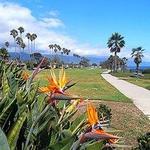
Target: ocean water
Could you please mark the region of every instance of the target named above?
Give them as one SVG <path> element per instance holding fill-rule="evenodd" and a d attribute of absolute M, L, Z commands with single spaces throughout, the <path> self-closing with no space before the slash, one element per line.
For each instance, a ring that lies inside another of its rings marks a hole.
<path fill-rule="evenodd" d="M 139 70 L 150 69 L 150 66 L 141 66 L 140 65 Z M 136 70 L 136 66 L 128 66 L 128 69 L 132 70 Z"/>

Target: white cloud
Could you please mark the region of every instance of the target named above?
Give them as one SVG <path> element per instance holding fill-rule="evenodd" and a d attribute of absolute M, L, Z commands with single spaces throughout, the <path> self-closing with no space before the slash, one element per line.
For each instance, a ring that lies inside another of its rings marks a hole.
<path fill-rule="evenodd" d="M 55 28 L 60 27 L 64 27 L 64 25 L 62 21 L 60 19 L 56 18 L 42 18 L 42 23 L 44 27 L 50 27 L 50 28 L 54 27 Z"/>
<path fill-rule="evenodd" d="M 74 53 L 76 53 L 80 55 L 92 55 L 103 56 L 107 56 L 109 55 L 109 51 L 107 48 L 103 48 L 99 46 L 95 47 L 94 47 L 87 43 L 82 44 L 70 36 L 66 34 L 61 33 L 56 29 L 64 29 L 65 25 L 62 20 L 61 21 L 58 17 L 58 12 L 53 10 L 49 12 L 49 17 L 43 17 L 39 19 L 33 16 L 31 10 L 25 7 L 12 3 L 0 3 L 0 26 L 1 24 L 0 31 L 0 42 L 4 42 L 8 40 L 13 42 L 13 38 L 9 35 L 11 29 L 15 28 L 15 29 L 19 27 L 19 26 L 23 26 L 24 27 L 26 32 L 36 33 L 38 37 L 36 41 L 37 49 L 41 52 L 45 53 L 49 53 L 51 51 L 48 49 L 48 45 L 52 43 L 56 43 L 63 47 L 70 49 Z M 125 51 L 123 51 L 121 55 L 122 56 L 127 56 L 130 54 Z M 145 58 L 149 59 L 148 54 Z M 25 39 L 26 44 L 27 43 L 27 39 Z"/>
<path fill-rule="evenodd" d="M 95 48 L 92 47 L 88 44 L 79 44 L 79 42 L 68 35 L 60 33 L 55 31 L 56 28 L 64 27 L 64 25 L 63 21 L 58 18 L 56 18 L 56 13 L 59 14 L 55 11 L 52 11 L 49 13 L 50 17 L 46 18 L 46 17 L 38 19 L 33 16 L 31 10 L 25 7 L 23 7 L 17 4 L 11 3 L 0 3 L 0 22 L 1 26 L 0 31 L 0 41 L 12 40 L 12 36 L 9 36 L 9 31 L 14 28 L 19 28 L 17 27 L 22 26 L 24 27 L 26 32 L 33 32 L 37 34 L 38 36 L 37 41 L 37 45 L 38 49 L 42 51 L 43 53 L 47 53 L 49 51 L 48 46 L 51 43 L 55 43 L 59 44 L 63 47 L 65 47 L 72 50 L 73 53 L 77 53 L 81 55 L 102 55 L 105 53 L 105 49 Z"/>
<path fill-rule="evenodd" d="M 48 14 L 53 17 L 58 17 L 59 13 L 57 10 L 51 10 L 51 12 L 50 10 Z"/>

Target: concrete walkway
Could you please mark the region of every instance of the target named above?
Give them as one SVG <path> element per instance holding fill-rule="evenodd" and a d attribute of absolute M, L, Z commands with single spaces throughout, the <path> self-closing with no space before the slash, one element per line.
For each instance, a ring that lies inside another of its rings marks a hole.
<path fill-rule="evenodd" d="M 133 101 L 136 106 L 150 119 L 150 91 L 148 90 L 133 84 L 126 81 L 120 79 L 111 75 L 106 73 L 103 73 L 101 74 L 103 78 L 116 88 L 122 93 Z"/>

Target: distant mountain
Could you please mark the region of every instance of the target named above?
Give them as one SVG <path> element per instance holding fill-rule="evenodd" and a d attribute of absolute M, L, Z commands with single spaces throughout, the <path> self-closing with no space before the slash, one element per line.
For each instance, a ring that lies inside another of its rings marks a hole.
<path fill-rule="evenodd" d="M 99 62 L 103 62 L 109 58 L 106 56 L 84 56 L 86 57 L 90 60 L 90 64 L 94 63 L 99 64 L 101 63 Z M 80 59 L 72 56 L 59 56 L 59 58 L 65 62 L 68 62 L 68 60 L 71 64 L 71 62 L 75 63 L 79 63 Z M 30 60 L 30 55 L 28 53 L 22 52 L 20 54 L 20 58 L 24 61 Z M 129 68 L 134 68 L 136 66 L 133 60 L 134 59 L 129 58 L 131 59 L 128 59 L 127 66 L 129 66 Z M 10 51 L 10 56 L 12 59 L 16 57 L 16 56 L 19 57 L 19 53 L 11 52 Z M 145 62 L 143 61 L 140 66 L 145 67 L 143 66 L 147 67 L 150 67 L 150 62 Z M 51 55 L 45 54 L 42 55 L 46 57 L 48 58 L 51 58 Z"/>
<path fill-rule="evenodd" d="M 11 52 L 9 53 L 11 58 L 13 59 L 17 57 L 19 57 L 20 54 L 20 59 L 22 59 L 24 61 L 30 60 L 30 55 L 27 53 L 23 52 L 19 53 Z M 64 55 L 66 56 L 62 55 L 64 56 L 59 56 L 59 58 L 65 62 L 68 62 L 68 60 L 71 64 L 71 62 L 78 63 L 79 63 L 80 59 L 81 58 L 77 58 L 73 56 L 68 56 Z M 104 61 L 108 58 L 104 57 L 92 56 L 84 56 L 87 57 L 89 59 L 91 64 L 94 63 L 100 64 L 99 63 Z M 51 58 L 52 56 L 47 54 L 44 54 L 42 55 L 48 58 Z"/>
<path fill-rule="evenodd" d="M 18 58 L 19 58 L 20 55 L 20 59 L 24 61 L 29 60 L 30 60 L 30 55 L 28 53 L 22 52 L 21 53 L 9 52 L 11 59 Z"/>

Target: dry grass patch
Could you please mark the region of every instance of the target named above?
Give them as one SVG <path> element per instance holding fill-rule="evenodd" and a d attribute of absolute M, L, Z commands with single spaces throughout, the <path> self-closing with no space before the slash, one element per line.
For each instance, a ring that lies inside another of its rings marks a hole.
<path fill-rule="evenodd" d="M 131 145 L 135 146 L 137 143 L 136 138 L 137 140 L 137 136 L 138 136 L 149 131 L 150 131 L 150 122 L 147 117 L 145 117 L 143 113 L 133 104 L 131 103 L 113 102 L 108 102 L 104 101 L 101 103 L 108 105 L 112 110 L 112 119 L 111 126 L 119 130 L 123 130 L 122 131 L 120 134 L 120 136 L 122 136 L 125 142 L 125 144 Z"/>
<path fill-rule="evenodd" d="M 111 127 L 110 125 L 110 127 L 120 131 L 117 133 L 116 134 L 121 137 L 122 137 L 121 142 L 123 144 L 125 144 L 133 147 L 137 146 L 137 137 L 140 136 L 140 135 L 150 131 L 150 122 L 146 116 L 133 104 L 131 103 L 116 102 L 104 101 L 92 101 L 95 103 L 96 107 L 98 107 L 100 103 L 104 104 L 110 107 L 112 111 Z M 87 105 L 85 103 L 84 106 L 80 109 L 80 113 L 82 113 L 86 110 L 85 106 Z"/>

